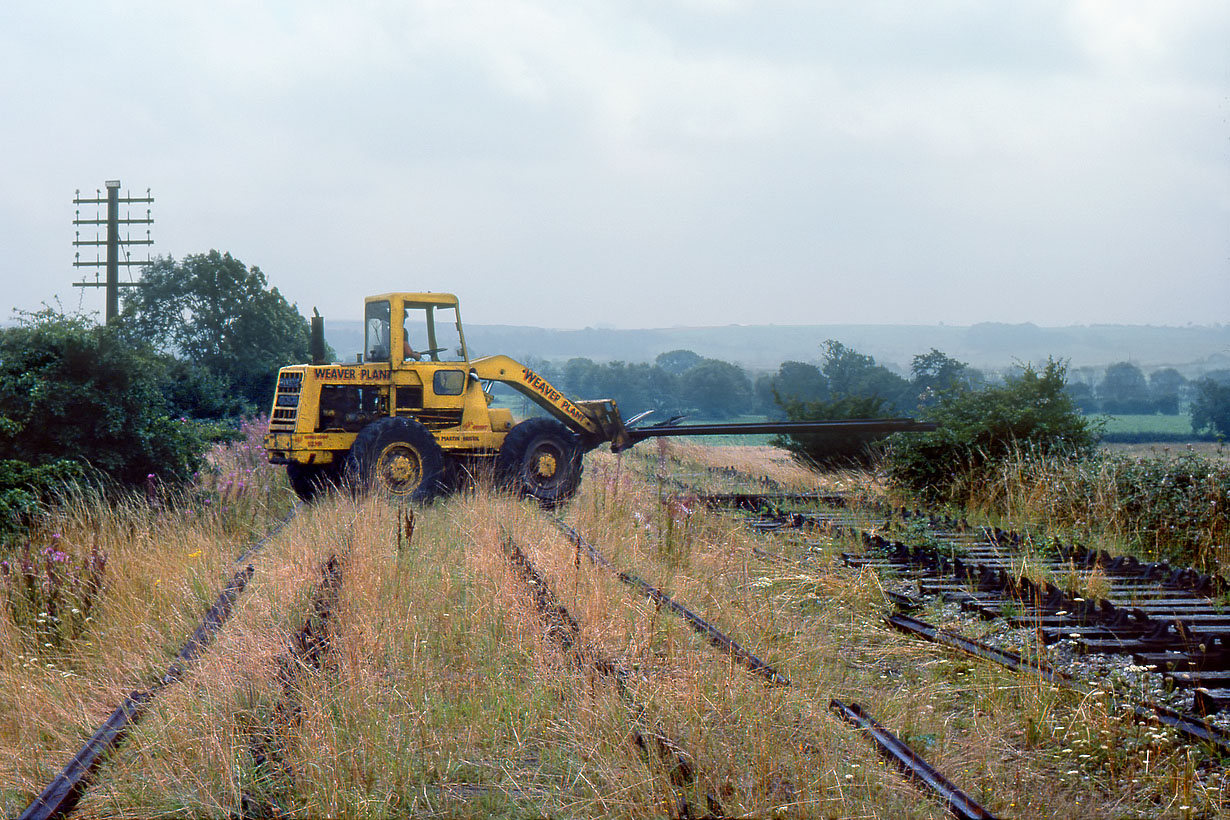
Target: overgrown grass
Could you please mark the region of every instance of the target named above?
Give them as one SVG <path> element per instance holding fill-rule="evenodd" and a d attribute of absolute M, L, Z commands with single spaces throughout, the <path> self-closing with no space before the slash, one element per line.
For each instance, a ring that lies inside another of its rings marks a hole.
<path fill-rule="evenodd" d="M 289 816 L 658 817 L 673 814 L 680 789 L 698 814 L 712 796 L 729 816 L 941 818 L 948 812 L 885 765 L 864 737 L 827 712 L 829 698 L 859 702 L 982 803 L 1003 816 L 1215 816 L 1230 806 L 1199 754 L 1124 718 L 1099 698 L 1086 699 L 890 631 L 882 625 L 883 589 L 875 572 L 844 569 L 836 554 L 851 545 L 825 537 L 753 533 L 729 513 L 701 508 L 674 480 L 712 491 L 875 489 L 876 477 L 850 473 L 818 478 L 769 448 L 712 448 L 672 441 L 624 455 L 590 454 L 581 493 L 561 514 L 616 563 L 676 596 L 790 678 L 791 687 L 774 687 L 722 654 L 680 621 L 585 559 L 536 506 L 481 489 L 414 511 L 380 500 L 332 496 L 306 509 L 256 557 L 253 580 L 215 644 L 179 685 L 168 688 L 84 797 L 82 816 L 178 815 L 225 818 L 257 807 Z M 5 813 L 15 816 L 125 694 L 162 669 L 226 578 L 239 545 L 280 517 L 292 497 L 282 477 L 238 445 L 214 453 L 215 470 L 182 499 L 137 496 L 118 506 L 82 497 L 46 520 L 77 551 L 96 543 L 107 555 L 106 577 L 91 622 L 52 656 L 38 649 L 38 629 L 6 612 L 0 618 L 0 778 Z M 510 536 L 528 554 L 581 627 L 583 644 L 628 669 L 628 697 L 591 665 L 574 663 L 553 640 L 503 549 Z M 308 622 L 329 556 L 340 560 L 342 582 L 318 663 L 293 653 L 296 633 Z M 669 735 L 692 757 L 695 782 L 672 783 L 669 762 L 632 742 L 636 730 Z M 808 563 L 769 563 L 756 556 L 757 548 Z"/>
<path fill-rule="evenodd" d="M 992 516 L 1041 527 L 1071 540 L 1110 542 L 1118 552 L 1128 551 L 1153 560 L 1165 559 L 1224 573 L 1230 572 L 1230 464 L 1186 450 L 1177 454 L 1134 457 L 1103 453 L 1095 457 L 1075 460 L 1058 457 L 1027 457 L 1022 454 L 1003 463 L 991 477 L 971 486 L 966 508 Z"/>

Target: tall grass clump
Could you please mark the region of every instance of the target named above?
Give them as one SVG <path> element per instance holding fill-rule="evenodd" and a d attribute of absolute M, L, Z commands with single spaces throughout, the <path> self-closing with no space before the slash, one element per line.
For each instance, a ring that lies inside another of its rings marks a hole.
<path fill-rule="evenodd" d="M 1230 466 L 1189 451 L 1178 456 L 1135 457 L 1103 453 L 1077 460 L 1020 454 L 1000 464 L 996 473 L 970 490 L 970 506 L 992 515 L 1003 515 L 1015 520 L 1045 523 L 1049 529 L 1069 532 L 1075 537 L 1097 537 L 1119 542 L 1149 556 L 1163 557 L 1221 571 L 1230 568 Z"/>

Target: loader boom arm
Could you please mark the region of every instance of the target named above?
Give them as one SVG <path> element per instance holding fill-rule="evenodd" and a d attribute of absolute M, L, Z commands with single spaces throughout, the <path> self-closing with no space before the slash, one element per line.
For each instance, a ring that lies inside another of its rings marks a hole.
<path fill-rule="evenodd" d="M 544 378 L 526 366 L 507 356 L 497 355 L 472 360 L 470 373 L 480 379 L 506 384 L 533 401 L 580 436 L 584 446 L 589 450 L 609 441 L 620 449 L 632 445 L 615 401 L 609 399 L 574 401 L 565 396 Z"/>

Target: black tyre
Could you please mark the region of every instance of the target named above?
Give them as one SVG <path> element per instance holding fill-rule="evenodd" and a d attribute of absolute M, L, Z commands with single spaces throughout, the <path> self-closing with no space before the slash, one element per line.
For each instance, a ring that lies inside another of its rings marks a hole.
<path fill-rule="evenodd" d="M 564 503 L 575 493 L 580 482 L 583 468 L 583 452 L 576 436 L 561 423 L 550 418 L 534 418 L 517 423 L 506 437 L 496 459 L 496 474 L 501 483 L 518 494 L 534 497 L 545 507 L 552 508 Z"/>
<path fill-rule="evenodd" d="M 339 465 L 335 463 L 324 465 L 307 465 L 293 462 L 287 465 L 287 474 L 289 482 L 299 498 L 306 502 L 310 502 L 333 487 L 337 485 L 341 471 Z"/>
<path fill-rule="evenodd" d="M 345 461 L 346 481 L 358 491 L 376 489 L 395 497 L 415 502 L 429 502 L 444 490 L 445 458 L 443 451 L 428 429 L 416 420 L 405 418 L 384 418 L 365 427 L 359 432 Z"/>

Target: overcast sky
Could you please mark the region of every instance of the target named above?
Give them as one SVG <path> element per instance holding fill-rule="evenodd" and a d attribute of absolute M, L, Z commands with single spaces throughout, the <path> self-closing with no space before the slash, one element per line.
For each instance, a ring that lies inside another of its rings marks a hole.
<path fill-rule="evenodd" d="M 448 290 L 460 295 L 466 321 L 555 327 L 863 323 L 1203 324 L 1230 321 L 1230 4 L 1223 0 L 788 2 L 741 0 L 562 0 L 287 2 L 59 2 L 7 0 L 0 6 L 0 265 L 4 314 L 59 299 L 67 310 L 102 311 L 103 291 L 73 288 L 73 196 L 118 178 L 135 195 L 152 188 L 154 254 L 176 257 L 219 248 L 254 266 L 305 312 L 357 319 L 363 295 L 394 290 Z"/>

